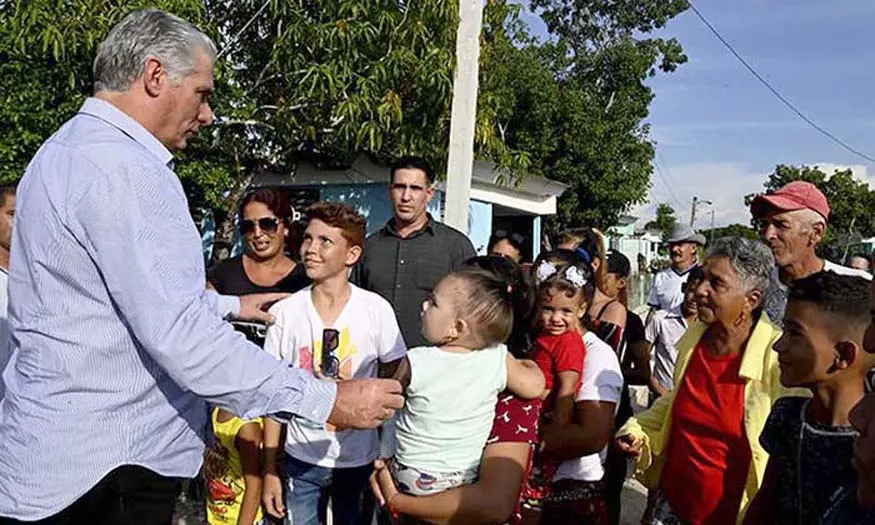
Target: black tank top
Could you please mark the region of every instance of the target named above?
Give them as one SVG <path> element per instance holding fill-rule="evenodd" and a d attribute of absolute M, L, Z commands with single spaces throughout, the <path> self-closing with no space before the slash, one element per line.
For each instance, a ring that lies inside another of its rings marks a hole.
<path fill-rule="evenodd" d="M 208 280 L 219 293 L 225 295 L 244 295 L 256 293 L 268 293 L 275 292 L 294 293 L 309 285 L 311 281 L 307 277 L 302 264 L 298 263 L 292 271 L 272 286 L 261 286 L 252 282 L 246 274 L 243 264 L 243 254 L 215 264 L 208 274 Z"/>

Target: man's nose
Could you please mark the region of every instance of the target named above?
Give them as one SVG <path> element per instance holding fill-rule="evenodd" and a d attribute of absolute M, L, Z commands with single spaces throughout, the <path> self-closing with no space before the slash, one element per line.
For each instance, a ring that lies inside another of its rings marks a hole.
<path fill-rule="evenodd" d="M 212 109 L 209 103 L 205 102 L 202 106 L 198 118 L 199 122 L 203 125 L 208 126 L 212 124 L 214 120 L 214 114 Z"/>

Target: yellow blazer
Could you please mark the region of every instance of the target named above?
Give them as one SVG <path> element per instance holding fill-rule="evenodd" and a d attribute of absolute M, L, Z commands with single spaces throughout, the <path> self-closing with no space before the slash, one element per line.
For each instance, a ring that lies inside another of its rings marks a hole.
<path fill-rule="evenodd" d="M 770 322 L 767 315 L 762 313 L 745 347 L 739 372 L 740 377 L 745 379 L 743 424 L 750 447 L 752 460 L 738 518 L 738 524 L 742 521 L 745 511 L 761 485 L 768 460 L 768 453 L 760 446 L 759 437 L 774 403 L 780 397 L 790 392 L 781 386 L 776 352 L 772 351 L 772 345 L 781 336 L 781 330 Z M 682 380 L 691 356 L 708 325 L 697 321 L 689 328 L 676 345 L 678 353 L 673 380 L 674 387 L 670 393 L 657 400 L 650 409 L 629 420 L 618 432 L 617 436 L 630 435 L 645 442 L 637 463 L 636 476 L 649 488 L 658 487 L 662 465 L 670 434 L 672 421 L 672 408 L 676 391 Z M 793 395 L 800 395 L 794 389 Z"/>

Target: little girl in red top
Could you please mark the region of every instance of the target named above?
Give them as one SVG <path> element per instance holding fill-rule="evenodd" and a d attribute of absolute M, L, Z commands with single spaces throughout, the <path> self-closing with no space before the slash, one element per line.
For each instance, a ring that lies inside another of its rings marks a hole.
<path fill-rule="evenodd" d="M 572 422 L 575 400 L 582 376 L 586 350 L 582 336 L 583 328 L 582 319 L 593 296 L 595 286 L 590 265 L 576 262 L 562 252 L 550 252 L 540 256 L 535 265 L 535 275 L 538 292 L 538 313 L 535 320 L 537 331 L 533 354 L 533 358 L 541 369 L 546 379 L 546 388 L 542 413 L 542 424 L 564 425 Z M 523 524 L 536 524 L 540 522 L 540 508 L 549 490 L 558 462 L 536 455 L 531 476 L 522 492 Z"/>

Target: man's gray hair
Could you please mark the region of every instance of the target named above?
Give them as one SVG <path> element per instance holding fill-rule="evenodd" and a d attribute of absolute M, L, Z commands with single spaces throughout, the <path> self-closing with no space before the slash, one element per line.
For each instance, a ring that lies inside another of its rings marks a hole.
<path fill-rule="evenodd" d="M 127 91 L 134 81 L 144 75 L 144 67 L 148 58 L 157 58 L 168 72 L 172 83 L 178 86 L 195 68 L 199 51 L 204 52 L 214 61 L 216 56 L 216 47 L 210 38 L 190 23 L 172 14 L 155 9 L 133 11 L 114 27 L 106 38 L 99 46 L 93 66 L 94 91 Z"/>
<path fill-rule="evenodd" d="M 706 253 L 706 259 L 718 257 L 726 258 L 737 274 L 743 285 L 745 293 L 757 289 L 767 293 L 769 289 L 770 276 L 774 270 L 775 262 L 772 252 L 766 245 L 759 241 L 738 237 L 725 237 L 715 240 Z"/>
<path fill-rule="evenodd" d="M 816 211 L 806 208 L 797 211 L 799 219 L 804 223 L 806 227 L 812 228 L 815 224 L 820 223 L 824 224 L 826 227 L 826 219 Z"/>

